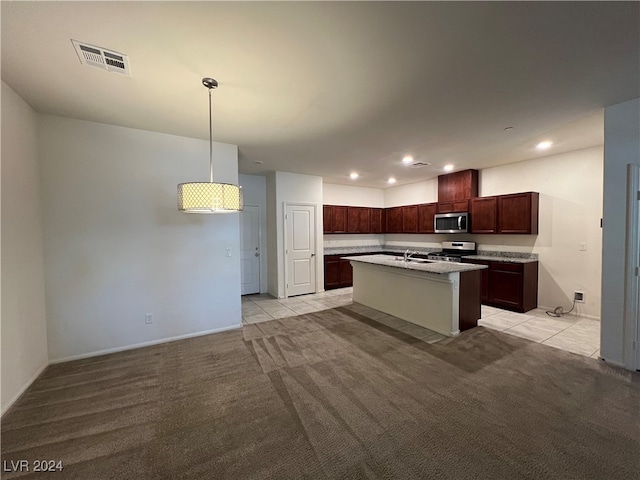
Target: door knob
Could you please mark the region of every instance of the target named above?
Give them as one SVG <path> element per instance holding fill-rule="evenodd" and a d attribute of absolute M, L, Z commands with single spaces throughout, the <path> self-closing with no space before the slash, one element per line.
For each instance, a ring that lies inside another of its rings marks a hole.
<path fill-rule="evenodd" d="M 315 253 L 313 253 L 312 252 L 311 257 L 314 257 L 315 255 Z"/>
<path fill-rule="evenodd" d="M 259 253 L 255 253 L 255 256 L 258 257 L 259 255 Z"/>

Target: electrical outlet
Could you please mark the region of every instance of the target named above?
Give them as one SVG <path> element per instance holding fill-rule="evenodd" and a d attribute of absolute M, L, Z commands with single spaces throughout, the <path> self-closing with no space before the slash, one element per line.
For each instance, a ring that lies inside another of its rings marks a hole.
<path fill-rule="evenodd" d="M 227 257 L 231 257 L 232 255 L 232 249 L 230 248 L 225 248 L 225 256 Z"/>
<path fill-rule="evenodd" d="M 579 244 L 579 251 L 585 251 L 587 250 L 587 246 L 585 242 L 583 242 Z"/>
<path fill-rule="evenodd" d="M 574 291 L 574 301 L 577 303 L 585 303 L 585 293 L 581 291 Z"/>
<path fill-rule="evenodd" d="M 145 319 L 145 324 L 152 324 L 153 322 L 153 314 L 149 313 L 148 313 L 144 315 Z"/>

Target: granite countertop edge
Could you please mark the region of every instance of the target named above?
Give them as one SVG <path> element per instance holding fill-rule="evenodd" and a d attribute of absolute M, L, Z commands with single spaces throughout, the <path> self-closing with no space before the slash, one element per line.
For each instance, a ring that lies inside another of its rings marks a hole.
<path fill-rule="evenodd" d="M 427 254 L 433 252 L 440 251 L 441 249 L 429 247 L 389 246 L 390 247 L 376 246 L 363 247 L 337 247 L 324 249 L 324 255 L 344 255 L 364 253 L 378 254 L 391 253 L 397 253 L 401 254 L 405 252 L 407 248 L 420 254 Z M 518 252 L 495 251 L 479 250 L 477 255 L 464 256 L 465 259 L 477 260 L 494 261 L 508 263 L 529 263 L 538 261 L 538 255 L 530 253 Z"/>
<path fill-rule="evenodd" d="M 345 257 L 346 259 L 357 262 L 384 266 L 406 270 L 409 270 L 433 274 L 445 274 L 485 269 L 488 268 L 484 265 L 478 265 L 470 263 L 460 263 L 440 261 L 435 261 L 428 263 L 416 263 L 400 261 L 390 256 L 382 254 L 374 254 L 370 256 L 363 256 Z"/>

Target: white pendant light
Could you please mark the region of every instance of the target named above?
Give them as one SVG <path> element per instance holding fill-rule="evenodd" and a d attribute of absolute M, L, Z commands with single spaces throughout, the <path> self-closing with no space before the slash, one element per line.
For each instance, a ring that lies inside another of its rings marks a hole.
<path fill-rule="evenodd" d="M 213 175 L 213 150 L 212 127 L 211 98 L 211 90 L 218 87 L 218 82 L 211 78 L 202 78 L 202 84 L 209 89 L 209 125 L 210 147 L 210 182 L 193 182 L 178 184 L 178 210 L 187 213 L 202 213 L 206 214 L 219 213 L 230 213 L 243 211 L 243 197 L 242 186 L 224 183 L 215 183 Z"/>

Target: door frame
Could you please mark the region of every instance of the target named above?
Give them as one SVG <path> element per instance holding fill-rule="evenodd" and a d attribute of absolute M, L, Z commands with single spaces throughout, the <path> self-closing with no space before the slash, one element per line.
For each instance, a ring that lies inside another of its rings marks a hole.
<path fill-rule="evenodd" d="M 263 275 L 263 267 L 267 268 L 263 264 L 263 244 L 262 213 L 262 209 L 261 205 L 257 204 L 245 204 L 245 206 L 256 207 L 258 210 L 258 245 L 259 261 L 258 286 L 258 293 L 263 293 L 263 283 L 262 279 Z M 240 228 L 242 228 L 242 222 L 240 222 Z"/>
<path fill-rule="evenodd" d="M 284 263 L 283 267 L 284 273 L 284 298 L 289 298 L 288 289 L 288 279 L 289 275 L 288 268 L 288 260 L 287 229 L 287 206 L 309 206 L 313 207 L 314 215 L 314 226 L 313 247 L 315 262 L 315 293 L 318 293 L 318 257 L 317 253 L 318 217 L 318 209 L 316 203 L 308 202 L 283 202 L 283 255 Z"/>
<path fill-rule="evenodd" d="M 626 231 L 625 288 L 624 315 L 624 357 L 625 367 L 631 370 L 640 370 L 640 278 L 638 270 L 640 264 L 640 166 L 635 164 L 627 164 L 627 212 Z"/>

